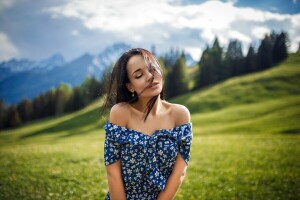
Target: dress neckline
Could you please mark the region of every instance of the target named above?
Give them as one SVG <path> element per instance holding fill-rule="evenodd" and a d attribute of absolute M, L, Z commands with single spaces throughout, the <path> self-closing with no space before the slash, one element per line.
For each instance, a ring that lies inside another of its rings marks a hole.
<path fill-rule="evenodd" d="M 107 123 L 108 124 L 112 124 L 110 125 L 116 126 L 122 129 L 123 130 L 132 131 L 137 133 L 148 137 L 152 137 L 157 133 L 162 132 L 160 131 L 165 131 L 172 132 L 174 130 L 179 128 L 183 126 L 189 126 L 193 123 L 191 122 L 184 123 L 172 128 L 168 129 L 160 129 L 154 130 L 152 134 L 151 135 L 146 133 L 144 133 L 140 131 L 138 131 L 134 129 L 125 127 L 126 126 L 121 126 L 110 122 L 109 120 Z"/>

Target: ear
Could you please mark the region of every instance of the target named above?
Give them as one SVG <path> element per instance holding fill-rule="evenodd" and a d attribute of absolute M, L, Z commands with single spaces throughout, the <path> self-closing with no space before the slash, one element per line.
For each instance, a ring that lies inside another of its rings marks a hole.
<path fill-rule="evenodd" d="M 126 83 L 126 85 L 127 89 L 131 92 L 134 92 L 134 90 L 131 83 Z"/>

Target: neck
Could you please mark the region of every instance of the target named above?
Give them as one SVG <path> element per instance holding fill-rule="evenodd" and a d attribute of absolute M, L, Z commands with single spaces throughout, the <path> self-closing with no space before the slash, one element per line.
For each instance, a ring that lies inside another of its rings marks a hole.
<path fill-rule="evenodd" d="M 151 98 L 144 99 L 140 98 L 135 104 L 135 108 L 140 111 L 142 112 L 146 112 L 148 104 L 148 103 Z M 160 99 L 160 95 L 159 95 L 156 100 L 149 114 L 150 115 L 154 115 L 154 116 L 158 114 L 162 106 L 162 100 Z"/>

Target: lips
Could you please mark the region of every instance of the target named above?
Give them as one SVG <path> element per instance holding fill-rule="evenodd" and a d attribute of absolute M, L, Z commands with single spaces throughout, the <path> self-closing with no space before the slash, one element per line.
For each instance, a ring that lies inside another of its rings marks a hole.
<path fill-rule="evenodd" d="M 160 83 L 156 82 L 155 82 L 151 84 L 150 83 L 149 87 L 154 87 L 158 85 Z"/>

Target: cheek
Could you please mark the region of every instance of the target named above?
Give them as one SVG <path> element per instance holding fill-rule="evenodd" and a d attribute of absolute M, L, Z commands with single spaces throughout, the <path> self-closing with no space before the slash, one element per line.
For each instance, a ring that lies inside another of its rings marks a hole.
<path fill-rule="evenodd" d="M 142 80 L 142 78 L 138 79 L 136 79 L 131 82 L 133 87 L 136 88 L 134 89 L 138 91 L 144 89 L 146 86 L 145 81 Z"/>

